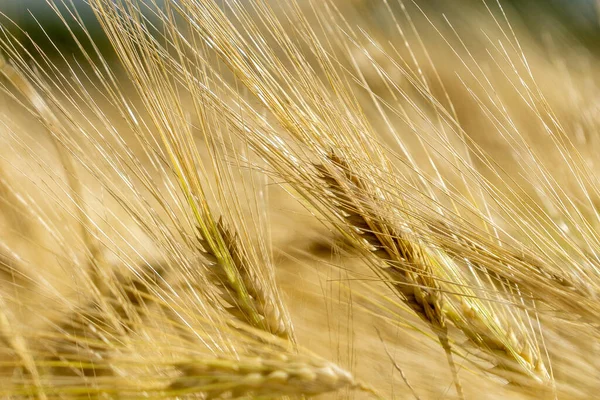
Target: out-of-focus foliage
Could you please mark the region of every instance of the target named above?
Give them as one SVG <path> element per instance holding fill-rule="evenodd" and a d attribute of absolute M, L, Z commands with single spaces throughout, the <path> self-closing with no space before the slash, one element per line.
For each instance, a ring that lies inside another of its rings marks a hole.
<path fill-rule="evenodd" d="M 511 21 L 522 20 L 532 33 L 543 40 L 545 32 L 551 29 L 555 38 L 557 31 L 580 42 L 593 51 L 600 51 L 600 20 L 599 1 L 595 0 L 499 0 L 505 11 L 511 15 Z M 18 24 L 19 28 L 43 44 L 46 35 L 52 38 L 54 42 L 67 48 L 74 44 L 64 25 L 44 0 L 2 0 L 0 4 L 0 12 L 2 19 L 9 18 Z M 495 6 L 498 0 L 416 0 L 415 3 L 429 13 L 452 14 L 455 21 L 465 9 L 485 11 L 486 5 Z M 75 4 L 88 29 L 94 34 L 99 36 L 95 40 L 102 39 L 103 34 L 85 0 L 66 0 Z M 382 7 L 380 2 L 363 1 L 354 1 L 356 6 L 365 8 Z M 71 25 L 75 31 L 80 31 L 78 27 Z M 108 43 L 100 40 L 100 45 Z"/>

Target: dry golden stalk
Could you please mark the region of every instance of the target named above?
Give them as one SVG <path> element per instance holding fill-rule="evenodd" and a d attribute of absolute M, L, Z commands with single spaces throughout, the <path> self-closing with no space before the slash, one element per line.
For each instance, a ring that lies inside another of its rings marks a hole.
<path fill-rule="evenodd" d="M 343 218 L 354 231 L 354 236 L 364 243 L 362 247 L 386 262 L 385 274 L 391 279 L 394 288 L 399 292 L 404 302 L 425 322 L 432 328 L 446 353 L 459 397 L 463 397 L 462 390 L 452 355 L 444 309 L 444 298 L 438 283 L 433 277 L 433 272 L 429 266 L 427 258 L 420 246 L 413 245 L 412 241 L 376 216 L 369 212 L 357 201 L 353 199 L 365 190 L 360 180 L 352 174 L 347 165 L 341 158 L 332 153 L 328 156 L 331 166 L 336 170 L 333 175 L 325 165 L 315 165 L 323 180 L 331 191 Z"/>
<path fill-rule="evenodd" d="M 207 398 L 217 398 L 228 393 L 232 399 L 244 396 L 277 396 L 288 395 L 293 396 L 316 395 L 341 389 L 346 387 L 357 388 L 362 387 L 354 379 L 350 373 L 330 362 L 313 357 L 288 354 L 278 354 L 277 356 L 234 359 L 209 359 L 195 360 L 179 364 L 179 369 L 183 374 L 171 384 L 168 389 L 170 395 L 202 392 L 206 394 Z"/>

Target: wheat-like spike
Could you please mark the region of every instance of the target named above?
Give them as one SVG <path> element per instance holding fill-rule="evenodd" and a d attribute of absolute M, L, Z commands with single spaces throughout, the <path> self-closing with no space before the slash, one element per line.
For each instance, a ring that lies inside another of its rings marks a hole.
<path fill-rule="evenodd" d="M 254 305 L 257 310 L 263 317 L 268 331 L 276 335 L 289 339 L 291 338 L 291 333 L 283 319 L 282 314 L 276 301 L 263 284 L 254 274 L 239 244 L 237 234 L 227 227 L 222 219 L 217 225 L 219 232 L 225 241 L 227 247 L 232 256 L 233 262 L 236 267 L 249 294 L 254 299 Z"/>
<path fill-rule="evenodd" d="M 178 395 L 201 392 L 205 393 L 208 398 L 216 398 L 227 393 L 233 398 L 245 396 L 259 396 L 272 397 L 285 395 L 296 396 L 306 395 L 311 396 L 338 390 L 345 387 L 360 387 L 352 375 L 335 364 L 315 357 L 287 354 L 280 354 L 276 356 L 233 359 L 215 359 L 193 360 L 177 365 L 183 375 L 170 384 L 168 390 L 170 395 Z"/>
<path fill-rule="evenodd" d="M 585 305 L 575 304 L 568 305 L 571 299 L 569 294 L 576 294 L 582 299 L 595 297 L 595 291 L 580 278 L 575 277 L 569 270 L 554 271 L 546 266 L 543 261 L 519 252 L 508 246 L 500 246 L 482 242 L 476 235 L 456 226 L 451 229 L 446 223 L 439 221 L 429 221 L 432 232 L 441 237 L 437 242 L 446 254 L 458 257 L 469 258 L 474 265 L 508 284 L 534 293 L 544 287 L 553 288 L 554 294 L 546 299 L 555 302 L 563 302 L 569 308 L 583 321 L 594 323 L 597 314 L 592 310 L 586 310 Z M 517 274 L 522 275 L 520 267 L 536 275 L 538 279 L 520 279 Z M 502 268 L 494 267 L 492 266 L 502 266 Z M 553 306 L 558 309 L 563 307 Z"/>
<path fill-rule="evenodd" d="M 477 309 L 477 303 L 466 298 L 462 298 L 460 302 L 460 308 L 449 307 L 446 311 L 447 318 L 465 334 L 469 340 L 479 348 L 492 356 L 491 361 L 497 365 L 493 371 L 513 382 L 518 383 L 525 381 L 522 376 L 532 378 L 534 382 L 542 384 L 551 384 L 551 379 L 543 360 L 538 347 L 519 335 L 517 331 L 513 329 L 500 317 L 493 317 L 493 322 L 488 318 L 484 316 L 483 310 Z"/>
<path fill-rule="evenodd" d="M 447 270 L 453 262 L 444 254 L 431 255 L 427 248 L 414 243 L 409 239 L 394 233 L 392 229 L 381 224 L 380 219 L 367 219 L 359 203 L 351 199 L 354 193 L 350 194 L 344 186 L 360 190 L 363 186 L 362 182 L 350 172 L 349 167 L 339 156 L 332 153 L 329 157 L 333 164 L 346 179 L 344 185 L 322 165 L 315 166 L 335 197 L 339 209 L 343 214 L 344 218 L 368 244 L 370 251 L 389 264 L 386 274 L 393 280 L 401 283 L 393 286 L 407 299 L 407 304 L 423 319 L 428 322 L 449 320 L 461 330 L 473 344 L 491 356 L 498 369 L 513 372 L 509 379 L 524 375 L 532 378 L 537 382 L 546 384 L 551 381 L 538 347 L 522 336 L 520 327 L 511 327 L 508 321 L 501 316 L 490 315 L 474 293 L 466 287 L 461 288 L 462 296 L 458 296 L 459 306 L 444 300 L 441 286 L 431 276 L 434 272 L 429 263 L 435 262 L 436 256 L 446 260 L 445 267 L 435 269 L 435 274 Z M 453 282 L 457 278 L 446 272 L 446 276 L 438 278 Z M 432 288 L 437 295 L 433 298 L 427 288 Z M 428 307 L 430 303 L 443 305 L 436 308 Z M 408 269 L 400 268 L 401 262 L 408 264 Z"/>
<path fill-rule="evenodd" d="M 438 286 L 433 279 L 428 278 L 432 273 L 426 270 L 420 249 L 414 246 L 382 223 L 374 219 L 368 219 L 358 204 L 352 200 L 345 186 L 358 184 L 357 178 L 350 174 L 342 160 L 335 155 L 330 155 L 331 160 L 339 172 L 343 172 L 348 180 L 347 184 L 343 183 L 335 176 L 331 174 L 323 164 L 315 165 L 321 176 L 337 200 L 339 210 L 343 213 L 343 217 L 365 243 L 369 251 L 388 263 L 386 273 L 399 282 L 396 288 L 404 298 L 407 303 L 423 320 L 427 321 L 435 327 L 444 327 L 445 324 L 441 305 L 436 301 L 439 297 L 432 292 L 439 293 Z M 428 288 L 433 289 L 431 294 L 421 293 L 421 289 L 428 292 Z M 408 270 L 400 266 L 404 264 L 410 265 Z"/>
<path fill-rule="evenodd" d="M 235 333 L 223 325 L 223 332 L 228 332 L 231 338 L 239 336 L 239 349 L 244 349 L 243 355 L 197 355 L 194 347 L 189 347 L 189 354 L 177 355 L 178 351 L 188 353 L 188 347 L 169 349 L 177 356 L 173 359 L 145 359 L 141 361 L 134 359 L 121 364 L 116 360 L 98 358 L 91 360 L 87 357 L 77 357 L 51 362 L 38 362 L 42 365 L 50 365 L 63 369 L 82 370 L 88 374 L 72 374 L 68 372 L 62 375 L 46 377 L 39 388 L 31 387 L 31 377 L 16 380 L 15 388 L 0 388 L 0 394 L 9 393 L 15 396 L 43 390 L 53 398 L 71 398 L 78 395 L 118 398 L 162 397 L 171 398 L 188 395 L 201 395 L 205 398 L 269 398 L 285 396 L 301 397 L 318 395 L 343 389 L 354 389 L 376 395 L 375 391 L 359 381 L 350 373 L 337 365 L 311 353 L 298 354 L 285 350 L 290 343 L 265 332 L 270 338 L 260 341 L 247 334 L 246 327 Z M 109 346 L 126 353 L 127 348 L 109 336 L 102 340 L 81 336 L 77 343 L 81 345 L 92 345 L 97 349 L 105 349 Z M 127 374 L 122 375 L 120 380 L 112 371 L 113 366 L 140 369 L 130 380 Z M 81 388 L 81 382 L 85 382 L 85 388 Z M 191 346 L 191 341 L 184 346 Z"/>
<path fill-rule="evenodd" d="M 469 339 L 480 348 L 487 349 L 496 355 L 495 359 L 499 368 L 504 369 L 510 372 L 523 373 L 540 383 L 549 383 L 551 379 L 540 353 L 538 346 L 531 342 L 521 334 L 519 329 L 511 327 L 509 322 L 500 315 L 489 318 L 471 290 L 459 299 L 459 305 L 446 310 L 449 319 L 466 334 Z M 446 238 L 450 238 L 472 248 L 474 254 L 480 253 L 485 254 L 489 253 L 481 245 L 460 236 L 457 230 L 451 232 L 445 224 L 439 222 L 434 225 L 435 232 L 442 234 Z M 503 282 L 516 287 L 521 285 L 513 281 L 508 273 L 498 274 L 475 261 L 470 261 L 481 270 Z M 568 280 L 557 275 L 551 275 L 538 265 L 539 271 L 553 281 L 562 286 L 569 286 Z M 437 241 L 440 245 L 446 258 L 453 253 L 456 257 L 456 251 L 445 241 Z M 507 262 L 499 256 L 493 256 L 496 262 L 503 263 Z M 506 253 L 511 254 L 510 250 L 505 250 Z M 463 251 L 462 256 L 467 256 Z"/>
<path fill-rule="evenodd" d="M 216 125 L 209 110 L 203 110 L 206 105 L 199 99 L 194 100 L 194 106 L 199 113 L 202 136 L 217 150 L 210 154 L 210 163 L 200 158 L 192 130 L 181 107 L 173 107 L 172 103 L 178 103 L 179 89 L 172 80 L 162 58 L 146 57 L 141 55 L 161 51 L 155 42 L 148 37 L 146 28 L 136 20 L 124 21 L 117 17 L 119 11 L 131 7 L 131 11 L 136 10 L 137 5 L 127 1 L 115 6 L 109 2 L 97 0 L 91 2 L 115 47 L 124 49 L 133 46 L 140 50 L 140 54 L 122 52 L 118 53 L 137 86 L 137 90 L 145 106 L 152 116 L 155 132 L 163 148 L 164 155 L 178 181 L 189 219 L 196 228 L 197 247 L 202 254 L 215 283 L 219 283 L 224 289 L 222 296 L 227 302 L 235 307 L 236 316 L 257 327 L 293 340 L 293 332 L 285 311 L 276 298 L 276 290 L 268 291 L 270 283 L 262 271 L 269 267 L 261 263 L 268 257 L 262 249 L 246 249 L 251 246 L 247 238 L 246 226 L 257 221 L 245 221 L 241 214 L 239 200 L 226 191 L 232 187 L 228 180 L 233 178 L 233 173 L 230 166 L 224 165 L 220 157 L 227 153 L 219 139 L 225 136 Z M 214 215 L 220 210 L 227 221 L 241 221 L 232 234 L 225 233 L 232 227 L 224 228 Z M 217 175 L 217 185 L 206 184 L 209 166 L 214 168 Z M 211 195 L 220 199 L 219 207 L 208 205 Z M 122 36 L 121 29 L 127 29 L 128 35 Z M 250 252 L 256 257 L 244 257 Z M 264 284 L 259 284 L 259 279 L 265 279 Z M 154 90 L 148 91 L 147 86 L 152 86 Z"/>
<path fill-rule="evenodd" d="M 467 286 L 460 289 L 460 296 L 453 296 L 457 302 L 449 302 L 448 307 L 444 310 L 448 319 L 465 334 L 471 343 L 484 352 L 496 366 L 493 371 L 513 382 L 518 383 L 526 380 L 529 384 L 533 383 L 546 385 L 553 384 L 552 379 L 546 367 L 539 346 L 527 333 L 527 328 L 522 326 L 521 322 L 502 313 L 491 307 L 486 307 L 481 299 L 477 298 L 476 293 Z M 436 255 L 441 259 L 448 258 L 444 253 Z M 452 261 L 448 260 L 447 265 L 451 265 Z M 504 375 L 503 371 L 509 373 Z"/>
<path fill-rule="evenodd" d="M 227 275 L 226 270 L 214 251 L 205 239 L 198 237 L 204 256 L 207 261 L 209 274 L 217 285 L 223 288 L 222 298 L 235 307 L 227 310 L 235 316 L 250 323 L 255 327 L 260 328 L 283 338 L 292 339 L 292 334 L 283 318 L 277 302 L 262 284 L 258 278 L 254 276 L 246 260 L 238 241 L 237 235 L 227 228 L 222 219 L 217 222 L 216 228 L 219 235 L 222 239 L 231 257 L 231 265 L 235 268 L 236 280 Z M 255 313 L 258 314 L 259 318 L 248 318 Z M 246 296 L 249 301 L 242 301 L 242 296 Z"/>
<path fill-rule="evenodd" d="M 414 312 L 431 327 L 436 334 L 448 358 L 449 365 L 454 376 L 456 389 L 459 397 L 463 397 L 462 391 L 452 354 L 444 310 L 444 297 L 436 280 L 432 277 L 433 271 L 429 268 L 426 256 L 420 247 L 413 245 L 411 241 L 376 217 L 366 217 L 362 206 L 351 198 L 357 194 L 350 194 L 348 189 L 349 185 L 356 189 L 360 189 L 362 185 L 358 178 L 350 172 L 347 164 L 335 154 L 331 153 L 328 157 L 333 167 L 337 169 L 336 173 L 345 177 L 346 182 L 341 181 L 338 177 L 332 174 L 323 164 L 315 165 L 323 180 L 331 191 L 345 220 L 354 230 L 358 237 L 366 243 L 366 249 L 386 262 L 384 273 L 392 280 L 394 288 L 399 292 L 403 300 L 410 308 Z"/>

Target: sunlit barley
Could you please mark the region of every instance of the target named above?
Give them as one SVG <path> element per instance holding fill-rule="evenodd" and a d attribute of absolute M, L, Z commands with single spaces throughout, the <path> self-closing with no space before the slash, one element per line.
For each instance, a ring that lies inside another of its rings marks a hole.
<path fill-rule="evenodd" d="M 2 77 L 0 207 L 0 393 L 3 398 L 301 398 L 548 399 L 593 398 L 600 387 L 597 341 L 600 336 L 599 182 L 596 163 L 597 100 L 595 58 L 566 38 L 536 43 L 500 1 L 464 6 L 464 14 L 446 13 L 415 1 L 194 1 L 88 0 L 112 49 L 101 48 L 72 3 L 55 0 L 47 3 L 70 31 L 71 50 L 62 50 L 61 43 L 38 45 L 6 17 L 2 17 L 0 70 Z"/>

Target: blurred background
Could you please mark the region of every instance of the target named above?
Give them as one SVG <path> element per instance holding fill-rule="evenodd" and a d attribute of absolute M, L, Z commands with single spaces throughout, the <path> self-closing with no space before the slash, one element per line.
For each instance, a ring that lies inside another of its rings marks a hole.
<path fill-rule="evenodd" d="M 541 38 L 549 31 L 575 40 L 592 51 L 600 51 L 600 15 L 599 8 L 600 0 L 499 0 L 501 4 L 514 21 L 518 18 L 532 35 Z M 43 40 L 46 33 L 65 49 L 73 44 L 59 19 L 45 0 L 0 0 L 0 11 L 2 28 L 15 32 L 19 30 L 8 20 L 16 22 L 22 30 L 33 37 Z M 470 16 L 474 12 L 486 12 L 486 4 L 495 6 L 496 0 L 416 0 L 417 4 L 430 13 L 443 13 L 460 18 L 460 14 L 468 8 Z M 102 38 L 99 27 L 95 22 L 93 14 L 85 0 L 59 0 L 55 3 L 73 3 L 88 26 L 96 36 L 100 44 L 107 44 Z M 366 0 L 346 0 L 358 8 L 364 8 L 376 14 L 383 2 Z M 43 25 L 45 33 L 40 29 L 39 24 Z"/>

